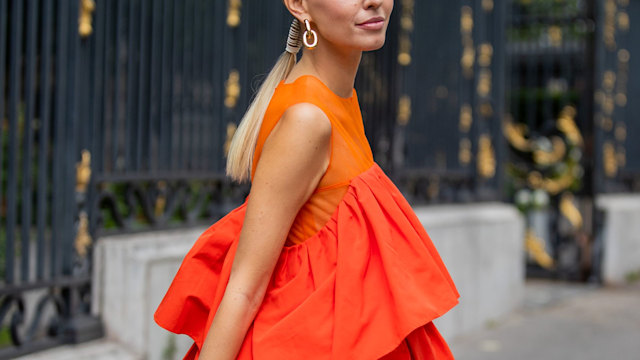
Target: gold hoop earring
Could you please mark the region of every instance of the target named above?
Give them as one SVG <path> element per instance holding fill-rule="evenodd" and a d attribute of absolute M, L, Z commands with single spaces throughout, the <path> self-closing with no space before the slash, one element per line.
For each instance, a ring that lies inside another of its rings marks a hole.
<path fill-rule="evenodd" d="M 303 42 L 306 47 L 310 50 L 312 50 L 316 47 L 318 42 L 318 38 L 317 33 L 313 30 L 311 29 L 309 21 L 306 19 L 304 20 L 306 29 L 303 35 Z M 309 43 L 309 38 L 313 38 L 313 42 Z"/>

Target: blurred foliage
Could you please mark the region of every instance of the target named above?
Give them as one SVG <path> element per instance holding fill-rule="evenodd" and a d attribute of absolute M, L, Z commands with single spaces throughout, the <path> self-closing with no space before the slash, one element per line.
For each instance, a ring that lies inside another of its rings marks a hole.
<path fill-rule="evenodd" d="M 584 5 L 584 0 L 514 0 L 515 4 L 519 7 L 521 12 L 527 15 L 546 16 L 553 15 L 551 16 L 564 15 L 574 15 L 580 12 Z"/>
<path fill-rule="evenodd" d="M 628 284 L 634 283 L 640 281 L 640 270 L 636 271 L 635 271 L 627 273 L 625 277 Z"/>
<path fill-rule="evenodd" d="M 517 26 L 509 26 L 507 29 L 507 39 L 511 42 L 528 42 L 553 43 L 559 35 L 564 42 L 571 41 L 578 41 L 588 33 L 587 24 L 583 21 L 570 21 L 574 18 L 579 16 L 584 10 L 584 1 L 578 0 L 514 0 L 512 15 L 516 21 Z M 547 20 L 542 23 L 542 19 Z"/>
<path fill-rule="evenodd" d="M 168 337 L 167 343 L 164 348 L 163 350 L 162 357 L 163 360 L 174 360 L 176 356 L 177 350 L 176 338 L 175 334 L 169 334 Z"/>
<path fill-rule="evenodd" d="M 0 349 L 8 347 L 13 345 L 11 338 L 9 326 L 4 326 L 0 327 Z"/>

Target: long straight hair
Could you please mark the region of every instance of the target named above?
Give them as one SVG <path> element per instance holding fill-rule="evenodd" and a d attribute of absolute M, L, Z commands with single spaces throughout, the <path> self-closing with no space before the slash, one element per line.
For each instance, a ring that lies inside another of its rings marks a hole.
<path fill-rule="evenodd" d="M 289 75 L 297 60 L 297 53 L 301 46 L 300 22 L 294 18 L 289 33 L 286 50 L 282 53 L 262 84 L 249 106 L 232 138 L 227 156 L 226 174 L 234 180 L 241 183 L 249 179 L 251 175 L 253 156 L 260 130 L 266 110 L 278 84 Z"/>

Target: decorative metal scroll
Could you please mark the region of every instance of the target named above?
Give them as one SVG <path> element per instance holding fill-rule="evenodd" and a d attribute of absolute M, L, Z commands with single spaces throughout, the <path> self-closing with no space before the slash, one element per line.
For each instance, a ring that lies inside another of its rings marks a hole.
<path fill-rule="evenodd" d="M 503 133 L 510 149 L 506 190 L 527 219 L 527 230 L 524 242 L 527 253 L 529 275 L 552 276 L 580 280 L 597 279 L 599 272 L 594 260 L 600 247 L 592 230 L 592 201 L 589 145 L 592 141 L 593 57 L 593 33 L 595 29 L 594 2 L 524 2 L 510 1 L 511 16 L 508 32 L 508 53 L 510 76 L 508 96 L 509 110 L 503 122 Z"/>
<path fill-rule="evenodd" d="M 179 179 L 173 180 L 163 180 L 153 179 L 118 182 L 113 184 L 104 183 L 99 193 L 97 205 L 102 211 L 95 225 L 102 234 L 115 232 L 144 230 L 150 228 L 162 228 L 198 224 L 204 222 L 213 222 L 223 216 L 244 200 L 248 192 L 248 187 L 235 185 L 226 180 Z"/>

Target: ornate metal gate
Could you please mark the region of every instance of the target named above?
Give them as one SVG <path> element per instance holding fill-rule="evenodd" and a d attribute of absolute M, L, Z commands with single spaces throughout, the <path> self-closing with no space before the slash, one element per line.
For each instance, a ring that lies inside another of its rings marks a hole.
<path fill-rule="evenodd" d="M 249 187 L 233 185 L 224 177 L 224 155 L 230 139 L 257 85 L 282 51 L 291 18 L 284 8 L 269 1 L 215 0 L 0 0 L 0 284 L 0 359 L 59 344 L 97 337 L 102 333 L 100 320 L 90 314 L 92 240 L 106 233 L 129 232 L 210 223 L 238 204 L 245 196 Z M 627 155 L 640 152 L 640 147 L 628 139 L 640 134 L 640 124 L 631 120 L 638 104 L 628 100 L 640 94 L 639 81 L 631 81 L 638 45 L 629 34 L 630 19 L 639 18 L 640 5 L 635 0 L 568 1 L 511 1 L 479 0 L 431 1 L 397 0 L 384 49 L 364 55 L 356 85 L 373 154 L 413 203 L 456 202 L 508 199 L 520 188 L 546 189 L 563 220 L 553 224 L 563 235 L 554 239 L 531 231 L 527 241 L 535 251 L 546 238 L 557 252 L 546 255 L 555 263 L 570 264 L 568 273 L 578 273 L 593 255 L 590 199 L 596 192 L 638 189 L 639 159 Z M 546 16 L 544 6 L 553 6 L 562 16 Z M 589 175 L 583 183 L 577 183 L 581 169 Z M 509 153 L 502 130 L 513 149 Z M 590 102 L 595 87 L 597 103 Z"/>
<path fill-rule="evenodd" d="M 0 0 L 0 85 L 0 118 L 1 224 L 0 359 L 67 342 L 76 342 L 102 335 L 100 319 L 90 316 L 92 241 L 101 235 L 209 223 L 226 213 L 244 198 L 249 187 L 233 185 L 224 177 L 224 155 L 231 136 L 258 83 L 283 49 L 291 17 L 285 9 L 270 2 L 230 0 L 57 0 Z M 504 6 L 502 2 L 465 0 L 433 6 L 410 0 L 397 2 L 386 45 L 381 51 L 365 54 L 356 81 L 368 135 L 377 161 L 402 182 L 413 201 L 464 201 L 499 198 L 499 163 L 502 157 L 498 120 L 503 107 L 502 68 Z M 436 28 L 446 29 L 446 47 Z"/>
<path fill-rule="evenodd" d="M 587 278 L 592 273 L 594 241 L 592 174 L 593 170 L 591 142 L 593 138 L 593 36 L 595 29 L 595 1 L 527 2 L 513 0 L 511 4 L 512 9 L 509 30 L 508 50 L 511 78 L 508 99 L 509 111 L 504 130 L 512 151 L 508 171 L 510 181 L 508 187 L 517 205 L 526 214 L 527 224 L 526 248 L 529 255 L 529 275 L 551 275 L 569 278 Z"/>
<path fill-rule="evenodd" d="M 88 139 L 81 137 L 84 121 L 79 121 L 77 109 L 82 106 L 75 96 L 80 85 L 78 55 L 83 46 L 77 25 L 78 1 L 16 1 L 0 0 L 0 11 L 0 152 L 2 179 L 0 190 L 0 302 L 0 358 L 6 358 L 67 342 L 77 342 L 102 336 L 100 321 L 90 314 L 91 282 L 90 239 L 84 201 L 90 174 L 87 155 L 80 154 Z"/>
<path fill-rule="evenodd" d="M 396 9 L 399 27 L 396 40 L 398 48 L 396 70 L 392 75 L 398 82 L 394 88 L 398 95 L 388 99 L 396 104 L 396 122 L 390 132 L 392 136 L 391 156 L 393 174 L 413 203 L 460 202 L 502 199 L 500 190 L 503 179 L 504 142 L 501 133 L 501 117 L 504 112 L 504 62 L 506 2 L 489 0 L 478 1 L 466 0 L 439 2 L 405 0 L 399 1 Z"/>
<path fill-rule="evenodd" d="M 638 1 L 620 0 L 565 1 L 559 2 L 545 1 L 529 2 L 514 0 L 511 4 L 508 50 L 511 78 L 508 95 L 509 111 L 504 131 L 511 148 L 508 188 L 516 203 L 526 213 L 528 227 L 526 245 L 529 255 L 529 274 L 598 281 L 600 276 L 600 260 L 603 250 L 600 236 L 602 216 L 595 210 L 594 199 L 600 193 L 637 191 L 640 165 L 635 157 L 625 155 L 639 153 L 638 144 L 628 140 L 640 134 L 638 122 L 633 120 L 633 110 L 639 106 L 629 99 L 638 94 L 638 77 L 633 75 L 634 50 L 638 49 L 637 32 L 634 43 L 631 28 L 633 19 L 640 17 Z"/>
<path fill-rule="evenodd" d="M 598 21 L 601 25 L 596 35 L 596 62 L 597 66 L 595 76 L 596 91 L 595 96 L 596 154 L 595 165 L 596 169 L 595 188 L 598 193 L 640 191 L 640 158 L 635 154 L 640 154 L 640 142 L 634 140 L 640 138 L 640 122 L 635 118 L 640 111 L 640 104 L 636 100 L 640 94 L 640 78 L 639 74 L 640 58 L 640 44 L 637 20 L 640 19 L 640 2 L 632 0 L 604 0 L 599 3 Z"/>

